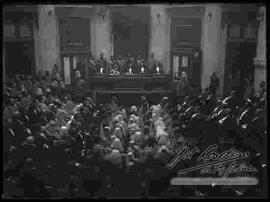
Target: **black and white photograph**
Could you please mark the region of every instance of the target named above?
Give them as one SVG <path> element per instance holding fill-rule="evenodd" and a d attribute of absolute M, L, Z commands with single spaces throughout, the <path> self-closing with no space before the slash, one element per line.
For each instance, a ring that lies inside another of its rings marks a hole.
<path fill-rule="evenodd" d="M 266 37 L 267 5 L 262 2 L 237 2 L 233 3 L 219 2 L 197 2 L 93 3 L 89 2 L 81 3 L 13 3 L 3 3 L 2 12 L 2 180 L 2 199 L 223 199 L 268 199 L 269 195 L 267 115 Z"/>

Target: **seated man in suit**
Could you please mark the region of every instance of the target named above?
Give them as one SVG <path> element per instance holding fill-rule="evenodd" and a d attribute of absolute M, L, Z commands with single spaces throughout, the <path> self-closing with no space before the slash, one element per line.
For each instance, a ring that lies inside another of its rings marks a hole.
<path fill-rule="evenodd" d="M 107 74 L 108 72 L 108 66 L 107 68 L 108 65 L 106 59 L 104 58 L 104 54 L 102 53 L 101 52 L 100 57 L 97 62 L 98 64 L 98 69 L 99 67 L 98 72 L 100 73 L 100 69 L 103 68 L 103 72 L 101 74 L 105 74 L 103 73 Z"/>
<path fill-rule="evenodd" d="M 138 68 L 137 64 L 135 60 L 135 57 L 131 57 L 130 60 L 130 64 L 132 69 L 132 73 L 138 73 Z"/>
<path fill-rule="evenodd" d="M 148 68 L 150 72 L 150 73 L 154 73 L 155 72 L 156 62 L 155 56 L 153 52 L 152 54 L 151 52 L 150 57 L 148 61 Z"/>
<path fill-rule="evenodd" d="M 76 71 L 75 80 L 75 89 L 74 93 L 75 95 L 76 101 L 81 102 L 81 98 L 86 94 L 87 90 L 87 84 L 85 80 L 81 77 L 80 71 Z"/>
<path fill-rule="evenodd" d="M 94 55 L 90 55 L 90 57 L 88 63 L 88 75 L 86 76 L 91 76 L 95 75 L 98 71 L 97 66 L 97 64 L 93 56 Z"/>
<path fill-rule="evenodd" d="M 118 55 L 116 62 L 116 63 L 121 74 L 125 72 L 125 66 L 124 68 L 125 63 L 125 59 L 121 57 L 123 56 L 122 55 Z"/>
<path fill-rule="evenodd" d="M 114 65 L 115 61 L 114 56 L 110 56 L 110 59 L 108 63 L 108 67 L 109 71 L 114 68 Z"/>
<path fill-rule="evenodd" d="M 153 72 L 155 74 L 164 74 L 163 65 L 160 63 L 162 62 L 156 61 L 156 63 L 154 67 Z"/>

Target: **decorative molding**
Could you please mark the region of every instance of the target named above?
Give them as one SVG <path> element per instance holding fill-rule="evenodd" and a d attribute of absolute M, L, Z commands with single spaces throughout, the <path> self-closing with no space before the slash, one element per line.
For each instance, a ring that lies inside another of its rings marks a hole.
<path fill-rule="evenodd" d="M 5 38 L 4 37 L 3 42 L 33 42 L 33 37 L 26 37 L 22 38 Z"/>
<path fill-rule="evenodd" d="M 205 12 L 205 6 L 200 5 L 192 6 L 183 5 L 179 6 L 173 5 L 170 7 L 169 7 L 166 9 L 169 15 L 169 17 L 182 17 L 189 16 L 198 17 L 203 17 Z"/>
<path fill-rule="evenodd" d="M 92 8 L 95 6 L 89 5 L 85 5 L 73 4 L 75 5 L 69 4 L 65 4 L 67 5 L 57 5 L 54 7 L 61 7 L 59 8 L 64 7 L 70 7 L 75 8 L 73 7 L 82 8 Z"/>
<path fill-rule="evenodd" d="M 93 11 L 93 7 L 70 7 L 62 6 L 64 7 L 55 6 L 55 13 L 58 18 L 64 18 L 68 17 L 73 18 L 90 18 L 92 17 L 94 13 Z"/>
<path fill-rule="evenodd" d="M 60 54 L 63 55 L 90 55 L 91 53 L 92 52 L 88 49 L 86 50 L 61 50 Z"/>
<path fill-rule="evenodd" d="M 38 13 L 38 6 L 36 5 L 7 5 L 9 6 L 4 6 L 3 11 L 5 13 L 19 12 L 28 13 Z"/>

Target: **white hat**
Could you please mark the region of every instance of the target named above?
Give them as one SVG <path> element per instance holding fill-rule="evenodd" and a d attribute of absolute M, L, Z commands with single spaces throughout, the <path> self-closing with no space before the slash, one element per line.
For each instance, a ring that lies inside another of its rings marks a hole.
<path fill-rule="evenodd" d="M 81 76 L 81 75 L 80 71 L 76 71 L 75 77 L 80 78 Z"/>
<path fill-rule="evenodd" d="M 37 95 L 43 95 L 43 92 L 41 88 L 37 88 Z"/>
<path fill-rule="evenodd" d="M 162 145 L 161 148 L 161 150 L 166 150 L 168 148 L 164 145 Z"/>
<path fill-rule="evenodd" d="M 137 107 L 136 106 L 132 106 L 130 110 L 130 111 L 134 112 L 137 112 Z"/>
<path fill-rule="evenodd" d="M 135 134 L 137 135 L 141 135 L 142 134 L 141 131 L 136 131 Z"/>
<path fill-rule="evenodd" d="M 60 130 L 60 134 L 63 135 L 67 134 L 68 132 L 68 128 L 65 126 L 61 126 Z"/>

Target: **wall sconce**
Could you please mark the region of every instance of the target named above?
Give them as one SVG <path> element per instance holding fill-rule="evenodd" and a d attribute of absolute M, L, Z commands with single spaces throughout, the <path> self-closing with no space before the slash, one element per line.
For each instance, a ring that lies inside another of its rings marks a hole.
<path fill-rule="evenodd" d="M 35 28 L 38 29 L 39 29 L 39 25 L 38 18 L 37 14 L 33 14 L 33 19 Z"/>
<path fill-rule="evenodd" d="M 257 20 L 259 20 L 261 22 L 265 21 L 264 20 L 264 9 L 262 6 L 259 11 L 257 16 Z"/>
<path fill-rule="evenodd" d="M 105 14 L 103 12 L 101 15 L 103 22 L 105 18 Z"/>
<path fill-rule="evenodd" d="M 105 16 L 106 18 L 106 13 L 101 11 L 98 13 L 98 15 L 104 22 Z"/>
<path fill-rule="evenodd" d="M 53 8 L 48 8 L 48 14 L 50 17 L 53 13 Z"/>
<path fill-rule="evenodd" d="M 209 13 L 208 16 L 208 22 L 211 22 L 212 20 L 212 13 Z"/>
<path fill-rule="evenodd" d="M 157 16 L 158 23 L 160 23 L 160 13 L 158 13 Z"/>
<path fill-rule="evenodd" d="M 97 12 L 99 17 L 101 17 L 103 21 L 104 21 L 104 20 L 106 16 L 106 11 L 107 11 L 106 7 L 102 6 L 98 7 L 98 8 Z"/>

